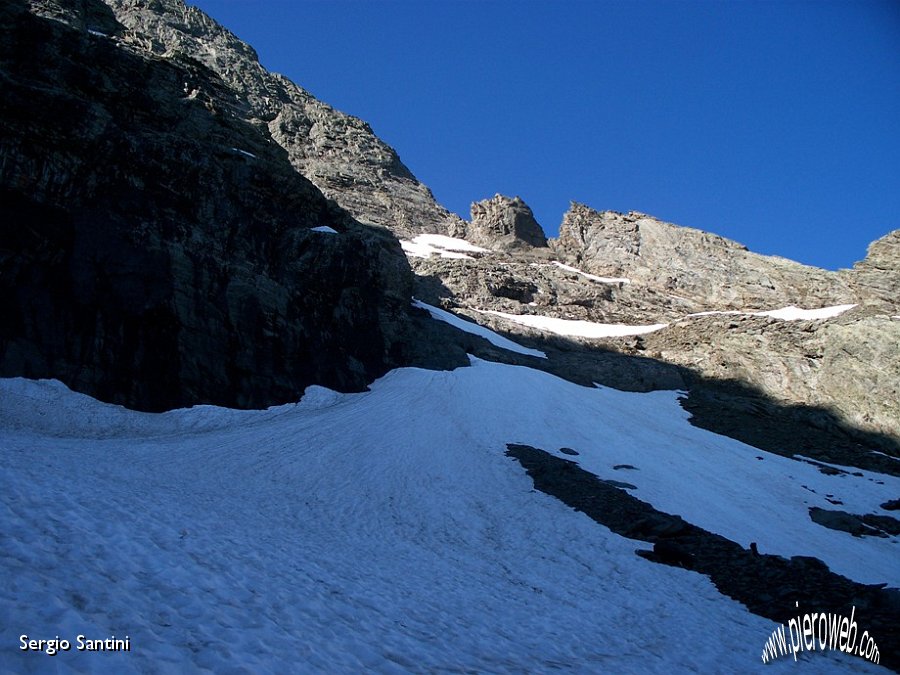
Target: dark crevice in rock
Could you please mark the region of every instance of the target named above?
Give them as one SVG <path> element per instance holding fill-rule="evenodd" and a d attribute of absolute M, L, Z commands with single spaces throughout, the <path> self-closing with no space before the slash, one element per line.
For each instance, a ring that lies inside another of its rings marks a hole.
<path fill-rule="evenodd" d="M 851 607 L 856 607 L 858 619 L 864 617 L 866 628 L 878 643 L 884 665 L 897 671 L 900 666 L 900 633 L 895 629 L 900 623 L 900 591 L 854 582 L 832 572 L 817 558 L 798 556 L 787 559 L 776 555 L 762 554 L 698 527 L 677 516 L 661 512 L 648 503 L 580 468 L 575 462 L 557 457 L 543 450 L 522 444 L 509 443 L 506 454 L 519 462 L 533 480 L 536 489 L 554 497 L 619 535 L 655 544 L 652 552 L 641 552 L 642 557 L 661 563 L 682 567 L 709 576 L 720 592 L 744 604 L 751 612 L 783 624 L 798 613 L 795 603 L 799 603 L 800 611 L 833 612 L 849 616 Z"/>

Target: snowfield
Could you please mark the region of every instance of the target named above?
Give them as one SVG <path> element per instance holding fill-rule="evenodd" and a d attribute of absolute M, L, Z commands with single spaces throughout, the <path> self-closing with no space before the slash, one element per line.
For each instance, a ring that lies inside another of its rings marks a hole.
<path fill-rule="evenodd" d="M 657 331 L 668 326 L 666 323 L 647 325 L 608 324 L 592 322 L 581 320 L 571 320 L 537 315 L 521 314 L 513 314 L 489 310 L 476 310 L 483 313 L 495 315 L 514 323 L 564 336 L 592 338 L 617 337 L 639 335 Z"/>
<path fill-rule="evenodd" d="M 833 318 L 857 306 L 856 304 L 846 304 L 844 305 L 833 306 L 816 309 L 805 309 L 794 306 L 789 306 L 775 310 L 754 313 L 755 315 L 772 317 L 784 320 L 811 320 Z"/>
<path fill-rule="evenodd" d="M 884 476 L 827 476 L 805 463 L 775 456 L 691 426 L 673 391 L 644 394 L 584 388 L 534 370 L 474 360 L 472 366 L 445 373 L 406 368 L 388 373 L 363 394 L 343 394 L 312 386 L 300 402 L 257 412 L 204 407 L 147 415 L 98 402 L 52 381 L 0 380 L 0 556 L 5 583 L 0 588 L 0 672 L 340 673 L 463 672 L 800 672 L 789 657 L 763 667 L 759 653 L 776 624 L 751 614 L 699 574 L 652 563 L 634 554 L 648 545 L 621 537 L 534 488 L 522 467 L 504 454 L 507 442 L 526 443 L 558 454 L 560 447 L 575 448 L 582 467 L 604 478 L 622 477 L 611 467 L 628 462 L 632 493 L 659 508 L 767 553 L 816 555 L 836 571 L 861 581 L 900 584 L 896 539 L 859 539 L 815 525 L 807 515 L 808 506 L 828 507 L 825 492 L 844 500 L 846 511 L 871 512 L 898 493 L 900 480 Z M 27 653 L 18 649 L 22 633 L 32 638 L 130 637 L 130 653 Z M 884 672 L 859 658 L 820 651 L 801 657 L 818 672 Z"/>
<path fill-rule="evenodd" d="M 579 320 L 564 319 L 532 314 L 514 314 L 491 310 L 474 310 L 484 314 L 492 314 L 512 323 L 563 336 L 588 338 L 592 339 L 641 335 L 658 331 L 668 327 L 669 323 L 661 323 L 645 325 L 610 324 Z M 754 312 L 733 310 L 699 312 L 686 315 L 681 321 L 700 316 L 727 315 L 764 316 L 786 321 L 807 320 L 816 320 L 833 318 L 856 306 L 852 304 L 809 310 L 791 306 L 775 310 Z M 596 277 L 597 280 L 607 282 L 627 282 L 627 279 L 611 279 Z M 570 271 L 582 273 L 574 268 L 558 265 Z M 468 332 L 475 331 L 457 326 Z"/>

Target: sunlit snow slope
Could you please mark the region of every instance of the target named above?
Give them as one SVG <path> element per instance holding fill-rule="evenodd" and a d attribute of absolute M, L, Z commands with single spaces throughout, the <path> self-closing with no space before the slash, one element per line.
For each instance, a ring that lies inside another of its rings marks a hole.
<path fill-rule="evenodd" d="M 556 453 L 563 446 L 577 449 L 582 467 L 609 478 L 614 465 L 628 462 L 635 495 L 661 509 L 768 553 L 816 555 L 836 571 L 861 581 L 900 583 L 895 540 L 856 538 L 812 524 L 806 508 L 828 503 L 800 485 L 842 498 L 848 510 L 862 512 L 897 494 L 900 482 L 888 477 L 825 476 L 809 465 L 769 454 L 690 426 L 674 392 L 638 394 L 580 387 L 535 370 L 473 360 L 473 366 L 446 373 L 408 369 L 390 372 L 366 393 L 343 395 L 313 386 L 300 403 L 258 412 L 201 407 L 158 415 L 134 413 L 75 394 L 53 381 L 0 380 L 0 537 L 0 645 L 0 669 L 4 672 L 321 672 L 665 672 L 796 672 L 797 664 L 786 658 L 764 668 L 759 654 L 774 625 L 725 597 L 702 575 L 645 561 L 633 552 L 647 545 L 622 538 L 539 491 L 518 463 L 504 455 L 506 442 L 527 443 Z M 22 653 L 18 648 L 21 633 L 36 638 L 130 636 L 131 653 Z M 878 671 L 860 659 L 819 652 L 809 657 L 821 671 Z"/>

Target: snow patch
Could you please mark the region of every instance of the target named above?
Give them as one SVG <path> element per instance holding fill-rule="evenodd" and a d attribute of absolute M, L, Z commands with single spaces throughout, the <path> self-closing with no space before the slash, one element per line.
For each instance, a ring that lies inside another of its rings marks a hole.
<path fill-rule="evenodd" d="M 251 152 L 235 147 L 230 148 L 235 152 L 251 158 L 257 158 L 257 156 Z"/>
<path fill-rule="evenodd" d="M 621 278 L 603 277 L 584 272 L 574 267 L 562 263 L 554 260 L 553 265 L 564 270 L 575 273 L 591 280 L 603 283 L 613 283 L 618 284 L 631 283 L 630 279 L 626 278 Z"/>
<path fill-rule="evenodd" d="M 666 323 L 639 326 L 623 324 L 607 324 L 576 320 L 570 320 L 534 315 L 520 315 L 488 310 L 475 310 L 484 313 L 495 315 L 515 323 L 564 336 L 593 338 L 618 337 L 645 334 L 667 327 Z"/>
<path fill-rule="evenodd" d="M 465 240 L 437 234 L 422 234 L 415 237 L 412 241 L 406 240 L 401 240 L 401 246 L 408 256 L 427 258 L 433 254 L 437 254 L 442 258 L 465 259 L 472 259 L 467 253 L 487 253 L 488 249 L 476 246 Z"/>
<path fill-rule="evenodd" d="M 875 454 L 883 456 L 895 461 L 900 461 L 900 457 L 896 457 L 892 455 L 886 454 L 886 453 L 874 450 L 870 450 L 870 454 Z"/>
<path fill-rule="evenodd" d="M 720 315 L 752 315 L 752 313 L 735 310 L 719 311 L 714 310 L 712 311 L 706 311 L 688 314 L 685 318 L 705 316 Z"/>
<path fill-rule="evenodd" d="M 461 330 L 484 338 L 497 347 L 525 355 L 543 358 L 547 358 L 544 352 L 522 346 L 476 323 L 465 320 L 449 312 L 414 299 L 412 304 L 416 307 L 427 310 L 433 318 L 443 321 Z"/>
<path fill-rule="evenodd" d="M 337 234 L 339 233 L 335 229 L 331 227 L 326 225 L 327 226 L 318 226 L 310 229 L 312 230 L 310 231 L 322 233 Z"/>
<path fill-rule="evenodd" d="M 816 309 L 804 309 L 794 306 L 790 306 L 775 310 L 763 312 L 754 312 L 753 314 L 759 316 L 767 316 L 784 320 L 809 320 L 833 318 L 857 306 L 856 304 L 847 304 Z"/>
<path fill-rule="evenodd" d="M 783 320 L 811 320 L 833 318 L 857 306 L 856 304 L 847 304 L 816 309 L 804 309 L 794 306 L 789 306 L 775 310 L 763 311 L 736 310 L 720 311 L 707 311 L 688 314 L 686 318 L 701 316 L 720 315 L 765 316 Z"/>

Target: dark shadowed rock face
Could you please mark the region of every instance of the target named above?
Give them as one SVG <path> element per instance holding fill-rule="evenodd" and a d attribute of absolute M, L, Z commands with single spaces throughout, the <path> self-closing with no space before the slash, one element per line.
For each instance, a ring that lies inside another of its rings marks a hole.
<path fill-rule="evenodd" d="M 270 139 L 268 128 L 243 116 L 226 84 L 207 67 L 186 55 L 155 56 L 115 37 L 123 30 L 105 4 L 85 0 L 71 4 L 43 3 L 47 15 L 58 9 L 64 22 L 28 13 L 24 2 L 6 2 L 0 10 L 6 31 L 0 46 L 0 286 L 0 376 L 53 377 L 101 399 L 148 411 L 201 403 L 255 408 L 297 399 L 306 385 L 313 383 L 355 391 L 400 361 L 411 288 L 409 268 L 395 239 L 382 231 L 361 227 L 292 167 L 286 152 Z M 320 226 L 331 226 L 338 234 L 312 230 Z"/>

